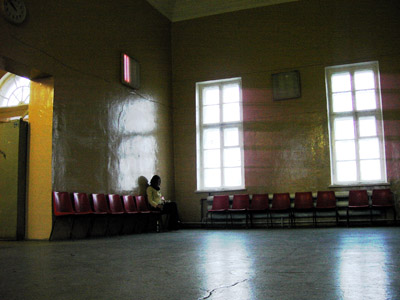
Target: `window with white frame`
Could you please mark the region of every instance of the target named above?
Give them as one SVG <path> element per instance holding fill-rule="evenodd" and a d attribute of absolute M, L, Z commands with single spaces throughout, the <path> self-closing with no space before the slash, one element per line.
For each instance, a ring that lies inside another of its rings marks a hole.
<path fill-rule="evenodd" d="M 328 106 L 328 113 L 330 136 L 331 164 L 331 172 L 332 184 L 343 185 L 377 183 L 386 183 L 386 175 L 384 141 L 379 72 L 378 62 L 369 62 L 354 64 L 328 67 L 325 69 Z"/>
<path fill-rule="evenodd" d="M 0 107 L 9 107 L 29 104 L 30 94 L 30 80 L 16 75 L 11 73 L 6 73 L 0 80 Z"/>
<path fill-rule="evenodd" d="M 225 80 L 202 82 L 196 84 L 196 116 L 197 138 L 197 190 L 227 190 L 240 189 L 244 188 L 243 138 L 242 115 L 242 102 L 241 79 L 239 78 Z"/>

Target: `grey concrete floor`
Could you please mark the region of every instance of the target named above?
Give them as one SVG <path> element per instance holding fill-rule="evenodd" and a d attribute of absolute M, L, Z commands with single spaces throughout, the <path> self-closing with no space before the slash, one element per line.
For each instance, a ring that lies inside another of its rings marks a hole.
<path fill-rule="evenodd" d="M 378 227 L 374 228 L 342 228 L 230 230 L 183 230 L 172 232 L 129 235 L 95 239 L 51 242 L 26 241 L 22 242 L 0 242 L 0 299 L 241 299 L 383 299 L 400 299 L 400 227 Z"/>

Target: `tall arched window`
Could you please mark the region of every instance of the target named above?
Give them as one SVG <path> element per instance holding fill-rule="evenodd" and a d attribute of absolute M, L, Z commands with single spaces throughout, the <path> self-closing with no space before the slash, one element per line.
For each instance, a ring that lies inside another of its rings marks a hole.
<path fill-rule="evenodd" d="M 21 105 L 25 105 L 29 104 L 30 94 L 30 80 L 16 75 L 11 73 L 6 73 L 0 80 L 0 107 L 12 107 Z"/>

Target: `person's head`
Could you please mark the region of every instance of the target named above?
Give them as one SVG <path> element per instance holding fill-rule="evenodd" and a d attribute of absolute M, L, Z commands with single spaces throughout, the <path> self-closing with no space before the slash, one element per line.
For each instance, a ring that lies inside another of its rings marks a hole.
<path fill-rule="evenodd" d="M 161 183 L 161 179 L 160 176 L 156 175 L 154 175 L 151 180 L 150 183 L 151 186 L 155 188 L 155 187 L 159 187 Z"/>

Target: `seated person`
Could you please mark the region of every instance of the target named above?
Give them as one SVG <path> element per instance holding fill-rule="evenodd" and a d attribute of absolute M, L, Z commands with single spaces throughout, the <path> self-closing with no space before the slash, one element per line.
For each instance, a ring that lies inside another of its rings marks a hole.
<path fill-rule="evenodd" d="M 148 201 L 152 209 L 161 211 L 162 213 L 169 214 L 169 221 L 166 225 L 168 230 L 175 230 L 179 229 L 179 222 L 180 224 L 176 203 L 165 200 L 160 191 L 161 179 L 158 175 L 154 175 L 151 180 L 149 185 L 146 190 Z"/>

